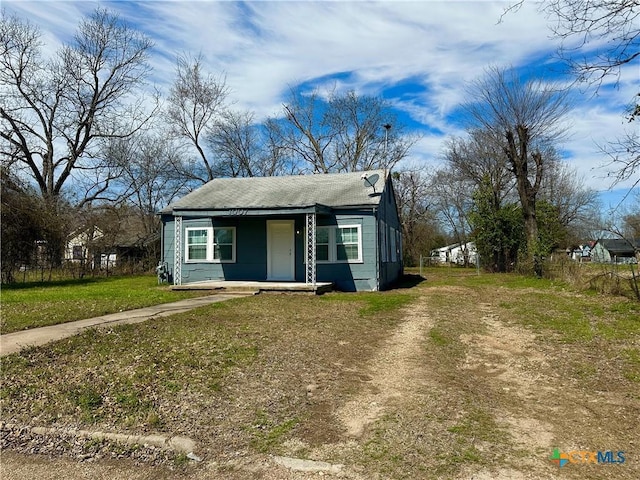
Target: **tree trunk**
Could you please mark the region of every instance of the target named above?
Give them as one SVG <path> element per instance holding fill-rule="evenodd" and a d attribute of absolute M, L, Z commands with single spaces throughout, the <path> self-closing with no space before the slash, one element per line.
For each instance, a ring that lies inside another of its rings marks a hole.
<path fill-rule="evenodd" d="M 531 155 L 536 167 L 534 184 L 529 180 L 528 162 L 529 158 L 528 147 L 530 138 L 527 127 L 518 124 L 516 128 L 516 135 L 510 130 L 506 130 L 507 147 L 504 149 L 516 179 L 516 184 L 521 205 L 525 229 L 526 251 L 523 259 L 526 263 L 527 268 L 533 267 L 534 273 L 538 276 L 542 276 L 542 265 L 538 250 L 538 224 L 536 214 L 536 197 L 542 177 L 542 156 L 539 151 Z"/>

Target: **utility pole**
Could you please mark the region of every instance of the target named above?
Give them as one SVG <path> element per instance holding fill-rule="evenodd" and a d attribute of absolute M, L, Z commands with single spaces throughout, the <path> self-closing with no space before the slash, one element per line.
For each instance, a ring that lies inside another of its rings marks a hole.
<path fill-rule="evenodd" d="M 392 128 L 392 124 L 387 123 L 382 126 L 385 130 L 385 136 L 384 151 L 385 163 L 388 164 L 388 133 L 391 128 Z"/>

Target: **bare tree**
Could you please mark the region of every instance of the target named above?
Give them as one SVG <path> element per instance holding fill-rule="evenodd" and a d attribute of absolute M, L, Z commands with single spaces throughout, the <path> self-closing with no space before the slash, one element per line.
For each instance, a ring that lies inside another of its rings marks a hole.
<path fill-rule="evenodd" d="M 623 136 L 601 147 L 602 152 L 610 159 L 605 166 L 609 171 L 607 176 L 613 180 L 612 184 L 615 185 L 620 183 L 629 179 L 633 180 L 634 176 L 640 169 L 640 134 L 637 129 L 626 132 Z M 637 187 L 640 183 L 640 174 L 633 183 L 631 188 Z M 640 106 L 636 106 L 636 110 L 640 110 Z M 634 117 L 638 115 L 637 112 Z"/>
<path fill-rule="evenodd" d="M 267 119 L 262 128 L 263 143 L 261 167 L 264 171 L 266 175 L 274 176 L 275 175 L 292 175 L 300 173 L 300 166 L 297 160 L 286 147 L 280 141 L 280 136 L 278 132 L 278 128 L 274 128 L 274 119 Z"/>
<path fill-rule="evenodd" d="M 352 91 L 341 94 L 333 92 L 323 98 L 318 91 L 306 95 L 292 90 L 288 103 L 284 105 L 284 118 L 271 118 L 268 123 L 274 137 L 281 146 L 302 162 L 301 169 L 318 173 L 357 171 L 378 168 L 391 168 L 407 155 L 410 147 L 414 144 L 416 139 L 403 133 L 402 125 L 397 122 L 388 105 L 383 99 L 377 97 L 361 96 Z"/>
<path fill-rule="evenodd" d="M 429 187 L 430 195 L 433 200 L 437 214 L 442 224 L 450 233 L 457 243 L 461 245 L 466 261 L 469 253 L 465 251 L 465 245 L 469 239 L 471 231 L 468 217 L 473 203 L 472 199 L 474 190 L 474 183 L 450 167 L 446 167 L 434 173 Z"/>
<path fill-rule="evenodd" d="M 284 119 L 278 118 L 270 118 L 266 124 L 271 131 L 272 138 L 293 156 L 300 160 L 306 167 L 315 173 L 327 173 L 336 170 L 337 161 L 330 154 L 330 147 L 336 135 L 329 125 L 324 111 L 325 107 L 317 91 L 309 95 L 305 95 L 292 89 L 288 103 L 283 106 L 284 112 Z"/>
<path fill-rule="evenodd" d="M 449 169 L 464 178 L 470 181 L 477 187 L 483 184 L 490 183 L 494 195 L 493 203 L 499 206 L 507 195 L 512 193 L 514 186 L 514 182 L 504 150 L 502 135 L 496 136 L 496 131 L 484 130 L 472 130 L 467 138 L 452 138 L 446 142 L 443 158 Z"/>
<path fill-rule="evenodd" d="M 536 201 L 542 182 L 545 167 L 553 153 L 553 143 L 561 139 L 566 128 L 562 121 L 569 108 L 566 91 L 553 84 L 537 80 L 522 83 L 514 72 L 492 66 L 485 76 L 471 85 L 468 93 L 475 101 L 464 105 L 472 129 L 484 129 L 497 138 L 502 137 L 502 146 L 511 172 L 514 178 L 523 214 L 527 244 L 527 257 L 532 263 L 537 274 L 541 273 L 537 250 L 538 236 L 538 224 L 536 214 Z"/>
<path fill-rule="evenodd" d="M 635 0 L 548 0 L 539 4 L 541 9 L 551 22 L 550 27 L 555 37 L 561 40 L 559 52 L 561 58 L 569 64 L 580 82 L 585 82 L 594 86 L 597 92 L 606 77 L 615 76 L 617 82 L 620 78 L 621 70 L 635 64 L 633 75 L 637 76 L 638 62 L 640 58 L 640 2 Z M 608 163 L 604 165 L 609 171 L 609 176 L 615 184 L 632 178 L 640 167 L 640 135 L 637 128 L 626 132 L 600 149 L 609 157 Z M 630 101 L 625 116 L 629 122 L 635 121 L 640 114 L 640 92 L 636 92 Z M 507 7 L 505 13 L 518 10 L 525 0 L 519 0 Z M 640 183 L 640 177 L 633 184 L 633 188 Z"/>
<path fill-rule="evenodd" d="M 196 150 L 198 161 L 190 161 L 182 173 L 192 179 L 205 183 L 216 177 L 213 160 L 207 156 L 205 149 L 207 137 L 225 112 L 229 92 L 224 75 L 216 77 L 205 71 L 203 67 L 204 58 L 200 55 L 194 58 L 186 55 L 182 55 L 177 58 L 176 69 L 176 78 L 171 89 L 168 100 L 167 117 L 172 134 L 177 138 L 186 142 Z M 191 168 L 198 165 L 202 168 Z"/>
<path fill-rule="evenodd" d="M 271 131 L 265 125 L 257 124 L 254 120 L 254 113 L 247 111 L 239 111 L 227 110 L 222 115 L 207 137 L 207 141 L 215 157 L 214 170 L 218 176 L 236 177 L 273 176 L 287 173 L 286 164 L 285 149 L 278 146 L 270 135 Z"/>
<path fill-rule="evenodd" d="M 555 35 L 563 41 L 562 52 L 582 80 L 601 82 L 604 77 L 611 74 L 618 75 L 620 67 L 631 63 L 640 57 L 640 2 L 636 0 L 549 0 L 540 6 L 553 21 L 552 28 Z M 576 58 L 575 53 L 590 49 L 596 54 L 592 56 L 582 55 Z M 577 47 L 564 41 L 572 42 L 577 40 Z"/>
<path fill-rule="evenodd" d="M 599 88 L 606 76 L 614 75 L 619 79 L 621 69 L 636 62 L 635 73 L 637 74 L 638 67 L 637 63 L 640 58 L 640 2 L 636 0 L 551 0 L 543 3 L 541 7 L 553 22 L 552 29 L 556 37 L 563 41 L 560 51 L 563 58 L 570 64 L 580 81 L 592 83 Z M 640 136 L 637 128 L 626 132 L 620 137 L 602 148 L 610 159 L 607 166 L 610 170 L 610 176 L 615 184 L 631 178 L 640 166 Z M 636 93 L 627 112 L 627 118 L 632 123 L 640 113 L 640 93 Z M 633 187 L 640 183 L 640 177 L 633 183 Z"/>
<path fill-rule="evenodd" d="M 353 91 L 349 91 L 342 95 L 334 94 L 330 97 L 326 117 L 331 130 L 335 132 L 334 142 L 331 149 L 336 161 L 338 171 L 362 171 L 380 168 L 392 169 L 400 160 L 406 156 L 410 147 L 415 142 L 402 135 L 402 126 L 391 112 L 388 104 L 382 98 L 367 96 L 359 96 Z"/>
<path fill-rule="evenodd" d="M 253 124 L 254 115 L 250 112 L 241 112 L 227 111 L 217 123 L 208 137 L 208 141 L 214 154 L 215 159 L 215 168 L 219 176 L 238 177 L 251 177 L 257 174 L 257 158 L 259 154 L 259 146 L 256 129 Z"/>
<path fill-rule="evenodd" d="M 636 192 L 632 200 L 633 200 L 627 208 L 627 212 L 624 213 L 622 218 L 623 222 L 622 228 L 625 233 L 625 237 L 629 238 L 640 239 L 640 192 Z M 639 262 L 640 258 L 638 258 Z"/>
<path fill-rule="evenodd" d="M 593 189 L 585 187 L 584 180 L 575 169 L 555 157 L 550 159 L 546 166 L 539 196 L 554 206 L 558 209 L 559 222 L 566 227 L 576 226 L 586 223 L 598 201 L 597 192 Z"/>
<path fill-rule="evenodd" d="M 624 216 L 624 226 L 625 236 L 632 238 L 640 238 L 640 213 L 633 214 L 628 214 Z"/>
<path fill-rule="evenodd" d="M 405 265 L 416 265 L 421 254 L 428 254 L 432 248 L 436 247 L 443 236 L 435 217 L 435 210 L 433 206 L 433 199 L 429 191 L 429 177 L 424 169 L 406 169 L 399 172 L 394 172 L 394 190 L 396 194 L 402 229 L 403 241 L 403 252 Z"/>
<path fill-rule="evenodd" d="M 167 205 L 179 195 L 186 192 L 188 180 L 173 168 L 179 159 L 175 157 L 179 155 L 169 138 L 161 132 L 140 132 L 128 139 L 115 139 L 106 147 L 103 155 L 113 163 L 120 166 L 121 174 L 114 186 L 121 192 L 122 202 L 135 206 L 140 215 L 147 234 L 153 233 L 157 225 L 156 216 L 160 209 Z"/>
<path fill-rule="evenodd" d="M 612 236 L 625 239 L 631 243 L 640 239 L 640 193 L 635 193 L 628 203 L 621 207 L 602 213 L 597 222 L 598 231 L 598 236 L 593 238 L 604 237 L 610 237 Z"/>
<path fill-rule="evenodd" d="M 0 23 L 0 129 L 2 163 L 12 169 L 23 172 L 35 181 L 43 198 L 54 205 L 72 178 L 75 187 L 83 183 L 78 179 L 92 180 L 83 192 L 77 192 L 80 204 L 104 198 L 111 182 L 120 173 L 98 156 L 99 147 L 106 139 L 127 138 L 149 119 L 150 113 L 142 97 L 136 95 L 151 70 L 146 61 L 152 44 L 149 39 L 130 27 L 117 16 L 103 9 L 97 9 L 81 22 L 72 42 L 64 46 L 51 60 L 44 57 L 40 31 L 33 24 L 2 12 Z"/>

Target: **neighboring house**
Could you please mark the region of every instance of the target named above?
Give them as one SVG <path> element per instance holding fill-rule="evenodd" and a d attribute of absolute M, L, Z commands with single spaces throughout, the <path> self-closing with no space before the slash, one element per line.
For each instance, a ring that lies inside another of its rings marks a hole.
<path fill-rule="evenodd" d="M 65 261 L 86 265 L 92 269 L 96 268 L 109 269 L 126 262 L 135 262 L 141 260 L 151 244 L 160 240 L 158 231 L 150 235 L 144 233 L 144 228 L 139 220 L 133 217 L 126 217 L 110 228 L 103 228 L 93 225 L 75 230 L 68 236 L 65 252 Z"/>
<path fill-rule="evenodd" d="M 465 242 L 467 243 L 460 244 L 451 249 L 450 253 L 451 261 L 460 265 L 465 265 L 465 256 L 467 259 L 467 264 L 471 264 L 476 265 L 477 253 L 476 247 L 474 242 Z"/>
<path fill-rule="evenodd" d="M 387 288 L 402 275 L 402 246 L 400 225 L 390 171 L 377 170 L 364 173 L 360 172 L 290 176 L 215 179 L 161 211 L 162 229 L 162 261 L 167 263 L 170 280 L 175 285 L 212 280 L 237 280 L 303 282 L 314 285 L 318 282 L 333 282 L 337 289 L 348 291 L 372 291 Z"/>
<path fill-rule="evenodd" d="M 134 263 L 143 261 L 149 256 L 153 257 L 152 252 L 158 254 L 160 247 L 160 235 L 159 230 L 147 235 L 139 224 L 141 229 L 137 230 L 124 229 L 116 235 L 107 253 L 101 254 L 103 263 L 106 256 L 111 265 L 121 265 L 125 263 Z M 157 256 L 153 261 L 152 266 L 157 260 Z M 135 222 L 127 222 L 130 224 Z"/>
<path fill-rule="evenodd" d="M 445 264 L 449 261 L 450 249 L 453 246 L 451 245 L 446 246 L 431 250 L 430 254 L 431 264 Z"/>
<path fill-rule="evenodd" d="M 577 261 L 582 262 L 586 262 L 591 261 L 591 252 L 593 244 L 594 243 L 588 244 L 579 245 L 574 249 L 569 251 L 568 253 L 571 257 L 571 259 Z"/>
<path fill-rule="evenodd" d="M 453 263 L 461 265 L 465 265 L 465 254 L 468 258 L 468 264 L 476 265 L 477 253 L 476 247 L 474 242 L 467 242 L 465 243 L 457 243 L 438 248 L 431 251 L 431 255 L 432 263 L 440 264 Z"/>
<path fill-rule="evenodd" d="M 65 251 L 65 260 L 69 262 L 74 263 L 89 265 L 93 268 L 94 254 L 94 244 L 99 240 L 104 237 L 102 230 L 95 226 L 91 226 L 78 229 L 74 231 L 68 236 Z"/>
<path fill-rule="evenodd" d="M 610 263 L 637 263 L 640 250 L 640 239 L 635 239 L 629 240 L 617 238 L 618 239 L 599 239 L 595 244 L 591 250 L 591 258 L 593 262 Z"/>

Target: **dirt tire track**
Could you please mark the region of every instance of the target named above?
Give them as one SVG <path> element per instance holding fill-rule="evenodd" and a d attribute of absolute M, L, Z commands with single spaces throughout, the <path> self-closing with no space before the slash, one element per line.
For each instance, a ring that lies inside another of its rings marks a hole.
<path fill-rule="evenodd" d="M 597 471 L 588 470 L 588 466 L 570 466 L 560 470 L 547 460 L 554 447 L 596 448 L 601 445 L 594 440 L 604 439 L 603 447 L 633 448 L 637 409 L 614 391 L 585 389 L 562 378 L 559 371 L 565 356 L 584 361 L 584 353 L 579 348 L 557 344 L 539 336 L 516 316 L 500 306 L 507 293 L 499 289 L 478 291 L 462 286 L 436 286 L 423 289 L 421 297 L 398 313 L 400 322 L 383 337 L 379 337 L 360 363 L 349 363 L 348 386 L 359 389 L 349 396 L 335 395 L 322 399 L 328 410 L 324 422 L 338 433 L 326 441 L 305 443 L 304 436 L 290 438 L 281 445 L 290 457 L 345 464 L 337 474 L 297 471 L 275 463 L 274 457 L 247 449 L 233 452 L 234 458 L 213 455 L 199 466 L 177 475 L 174 470 L 135 466 L 137 479 L 151 478 L 302 480 L 324 477 L 356 480 L 390 478 L 405 478 L 402 465 L 434 459 L 440 454 L 445 460 L 436 460 L 411 478 L 454 478 L 467 480 L 510 479 L 582 478 L 584 472 L 588 478 L 637 478 L 637 463 L 604 467 Z M 489 414 L 508 439 L 463 438 L 475 448 L 480 460 L 462 460 L 461 468 L 451 451 L 457 439 L 465 436 L 455 432 L 465 420 L 464 414 L 476 407 Z M 68 478 L 127 478 L 128 466 L 116 462 L 119 475 L 109 474 L 108 465 L 78 463 L 64 459 L 54 459 L 52 467 L 69 474 Z M 369 441 L 394 442 L 402 448 L 392 451 L 409 459 L 390 474 L 375 467 L 389 465 L 387 456 L 375 465 L 363 453 Z M 339 370 L 336 375 L 308 379 L 316 383 L 318 398 L 325 386 L 344 382 Z M 452 465 L 445 475 L 438 475 L 432 467 L 445 467 L 448 460 Z M 434 341 L 439 330 L 450 344 L 437 345 Z M 6 460 L 15 466 L 25 460 L 9 454 Z M 51 476 L 16 476 L 7 479 L 47 478 Z M 527 292 L 508 291 L 508 296 L 520 295 L 526 300 Z M 604 426 L 589 420 L 590 415 L 598 421 L 608 420 Z M 413 457 L 415 446 L 423 449 Z M 51 468 L 47 462 L 41 462 L 44 469 Z M 421 422 L 414 430 L 413 419 Z M 619 411 L 628 417 L 618 419 Z M 347 339 L 337 336 L 337 343 Z"/>
<path fill-rule="evenodd" d="M 555 395 L 555 388 L 551 387 L 551 380 L 545 377 L 540 371 L 548 366 L 546 359 L 537 349 L 535 343 L 535 335 L 521 327 L 505 324 L 499 317 L 490 303 L 483 303 L 478 306 L 483 314 L 481 321 L 486 327 L 487 334 L 461 335 L 461 340 L 469 349 L 461 369 L 475 372 L 481 370 L 496 381 L 495 388 L 526 401 L 546 392 Z M 522 451 L 544 454 L 552 451 L 554 435 L 552 424 L 521 411 L 507 408 L 495 415 L 498 423 L 507 427 L 513 447 Z M 497 471 L 483 470 L 472 474 L 464 473 L 458 478 L 472 480 L 491 479 L 515 480 L 549 478 L 554 472 L 547 466 L 547 472 L 540 474 L 507 468 L 502 468 Z M 522 458 L 519 463 L 524 466 L 528 465 L 535 470 L 540 470 L 539 458 Z"/>
<path fill-rule="evenodd" d="M 337 417 L 347 430 L 347 437 L 360 438 L 367 427 L 378 419 L 383 413 L 387 404 L 395 399 L 411 397 L 418 384 L 423 385 L 429 381 L 423 373 L 424 366 L 421 360 L 425 336 L 433 323 L 427 312 L 427 307 L 424 299 L 419 299 L 409 308 L 403 310 L 404 320 L 367 367 L 365 372 L 371 377 L 368 387 L 350 400 L 335 413 Z"/>

